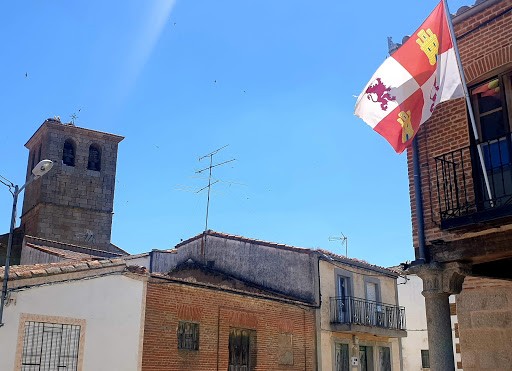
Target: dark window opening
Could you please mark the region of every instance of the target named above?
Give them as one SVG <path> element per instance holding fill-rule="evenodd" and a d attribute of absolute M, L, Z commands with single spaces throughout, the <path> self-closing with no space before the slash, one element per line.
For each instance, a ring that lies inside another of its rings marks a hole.
<path fill-rule="evenodd" d="M 231 329 L 229 336 L 229 364 L 228 371 L 250 371 L 254 369 L 256 365 L 256 332 L 252 330 L 242 329 Z"/>
<path fill-rule="evenodd" d="M 338 371 L 350 371 L 350 357 L 349 348 L 348 344 L 336 343 L 335 350 L 335 360 L 336 366 L 335 370 Z"/>
<path fill-rule="evenodd" d="M 38 158 L 37 162 L 38 164 L 41 160 L 42 145 L 40 145 L 38 151 L 38 155 L 37 159 Z M 34 165 L 35 167 L 35 164 Z"/>
<path fill-rule="evenodd" d="M 80 326 L 76 325 L 34 322 L 30 321 L 25 323 L 22 358 L 21 363 L 21 371 L 28 371 L 36 370 L 40 371 L 61 370 L 76 371 L 78 368 L 78 357 L 80 334 Z"/>
<path fill-rule="evenodd" d="M 100 151 L 98 147 L 92 144 L 89 148 L 88 166 L 86 167 L 90 170 L 96 171 L 100 171 L 101 169 L 101 155 Z"/>
<path fill-rule="evenodd" d="M 373 347 L 369 346 L 360 346 L 359 349 L 360 371 L 372 371 L 374 370 L 373 363 Z"/>
<path fill-rule="evenodd" d="M 480 180 L 479 196 L 480 206 L 485 209 L 503 204 L 508 204 L 512 197 L 512 140 L 511 136 L 512 112 L 512 76 L 510 72 L 492 78 L 471 88 L 471 94 L 476 123 L 480 139 L 480 143 L 489 184 L 492 201 L 490 199 L 479 161 L 476 165 L 477 175 Z M 476 151 L 473 159 L 479 159 Z"/>
<path fill-rule="evenodd" d="M 187 322 L 180 321 L 178 325 L 177 335 L 178 339 L 178 349 L 191 350 L 199 350 L 199 324 L 195 323 Z"/>
<path fill-rule="evenodd" d="M 74 143 L 70 140 L 66 140 L 64 143 L 63 150 L 63 154 L 62 158 L 63 164 L 64 164 L 68 166 L 75 166 L 75 147 Z"/>
<path fill-rule="evenodd" d="M 421 350 L 421 358 L 422 368 L 430 368 L 429 350 Z"/>
<path fill-rule="evenodd" d="M 388 347 L 379 347 L 379 371 L 391 371 L 391 355 L 390 348 Z"/>

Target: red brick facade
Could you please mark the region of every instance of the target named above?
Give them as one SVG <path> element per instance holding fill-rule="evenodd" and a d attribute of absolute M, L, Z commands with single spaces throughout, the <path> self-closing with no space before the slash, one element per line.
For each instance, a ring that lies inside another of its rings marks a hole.
<path fill-rule="evenodd" d="M 425 234 L 427 245 L 433 240 L 451 241 L 472 236 L 476 233 L 483 234 L 496 229 L 485 227 L 448 232 L 440 228 L 440 215 L 438 194 L 435 157 L 470 145 L 470 136 L 473 136 L 469 123 L 465 100 L 461 98 L 440 104 L 435 110 L 431 119 L 423 125 L 417 135 L 421 170 L 425 228 Z M 459 22 L 456 17 L 454 25 L 466 78 L 469 86 L 512 68 L 512 18 L 509 11 L 512 6 L 512 0 L 505 0 L 494 4 Z M 412 151 L 408 149 L 408 159 L 414 246 L 418 247 L 416 210 L 413 180 L 413 172 Z M 469 201 L 473 202 L 475 197 L 472 183 L 466 189 Z M 464 173 L 470 180 L 472 175 L 470 169 Z M 471 162 L 467 154 L 465 160 Z"/>
<path fill-rule="evenodd" d="M 254 361 L 250 370 L 260 371 L 277 370 L 315 370 L 315 312 L 313 308 L 286 302 L 280 299 L 264 298 L 241 292 L 160 279 L 150 279 L 147 286 L 146 309 L 144 331 L 142 370 L 148 371 L 169 370 L 228 370 L 229 354 L 229 333 L 232 328 L 255 330 Z M 177 330 L 179 321 L 188 321 L 199 324 L 199 350 L 178 350 Z M 292 354 L 292 364 L 282 364 L 283 345 L 282 338 L 285 334 L 291 340 Z"/>

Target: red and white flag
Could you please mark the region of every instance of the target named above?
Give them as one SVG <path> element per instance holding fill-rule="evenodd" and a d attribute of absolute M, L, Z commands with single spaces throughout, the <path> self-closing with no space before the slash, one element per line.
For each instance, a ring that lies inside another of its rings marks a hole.
<path fill-rule="evenodd" d="M 358 98 L 355 109 L 355 115 L 361 118 L 391 144 L 397 153 L 403 152 L 411 143 L 421 124 L 425 122 L 432 114 L 436 105 L 440 102 L 464 96 L 461 78 L 443 4 L 441 1 L 421 26 L 392 56 L 388 57 L 375 73 Z"/>

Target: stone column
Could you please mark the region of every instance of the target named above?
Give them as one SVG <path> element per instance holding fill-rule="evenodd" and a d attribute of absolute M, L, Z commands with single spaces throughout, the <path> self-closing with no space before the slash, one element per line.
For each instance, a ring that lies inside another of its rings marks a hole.
<path fill-rule="evenodd" d="M 449 295 L 460 293 L 465 276 L 469 274 L 469 266 L 456 262 L 443 264 L 435 263 L 425 264 L 409 267 L 408 272 L 419 276 L 423 281 L 423 289 L 422 293 L 425 298 L 426 313 L 431 371 L 446 371 L 455 370 L 453 348 L 453 343 L 450 312 Z"/>

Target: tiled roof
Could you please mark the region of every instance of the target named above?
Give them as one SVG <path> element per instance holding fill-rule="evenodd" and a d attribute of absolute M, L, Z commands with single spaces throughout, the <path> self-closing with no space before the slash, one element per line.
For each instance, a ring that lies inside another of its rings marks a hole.
<path fill-rule="evenodd" d="M 60 257 L 64 259 L 73 260 L 90 260 L 98 258 L 92 255 L 78 252 L 61 249 L 47 246 L 42 246 L 30 243 L 26 243 L 26 246 L 30 247 L 37 250 L 44 252 L 48 254 Z"/>
<path fill-rule="evenodd" d="M 119 266 L 117 267 L 126 267 L 126 263 L 121 259 L 118 258 L 114 259 L 97 260 L 83 261 L 64 261 L 56 263 L 11 266 L 9 272 L 9 281 L 47 276 L 51 276 L 65 273 L 69 273 L 85 271 L 90 271 L 102 268 Z M 6 267 L 0 267 L 0 281 L 3 281 L 4 269 Z"/>
<path fill-rule="evenodd" d="M 31 248 L 36 246 L 41 249 L 50 249 L 55 252 L 59 252 L 63 254 L 70 252 L 80 253 L 88 256 L 92 258 L 107 258 L 118 257 L 123 256 L 123 254 L 112 252 L 107 251 L 94 248 L 56 241 L 28 235 L 25 235 L 25 240 L 26 244 L 31 244 Z"/>
<path fill-rule="evenodd" d="M 338 262 L 356 265 L 361 268 L 364 268 L 396 276 L 397 274 L 396 272 L 388 268 L 369 263 L 364 260 L 359 259 L 355 258 L 350 258 L 333 253 L 327 250 L 320 249 L 316 250 L 321 254 L 326 256 L 328 260 L 334 260 Z"/>

